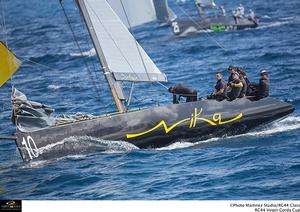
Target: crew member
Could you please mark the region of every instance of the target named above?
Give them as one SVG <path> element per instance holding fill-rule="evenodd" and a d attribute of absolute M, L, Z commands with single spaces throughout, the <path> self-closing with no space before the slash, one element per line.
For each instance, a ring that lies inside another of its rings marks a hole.
<path fill-rule="evenodd" d="M 233 76 L 236 72 L 234 67 L 231 65 L 228 66 L 228 70 L 230 74 L 230 75 L 228 79 L 228 84 L 227 85 L 229 85 L 229 83 L 233 81 Z"/>
<path fill-rule="evenodd" d="M 224 80 L 221 78 L 223 77 L 221 72 L 217 72 L 216 75 L 216 79 L 217 81 L 215 86 L 215 90 L 211 95 L 207 96 L 207 99 L 217 99 L 215 100 L 221 101 L 227 98 L 226 95 L 226 84 Z"/>
<path fill-rule="evenodd" d="M 244 17 L 244 10 L 245 12 L 244 8 L 242 4 L 241 4 L 237 7 L 236 12 L 237 10 L 237 17 L 240 18 Z"/>
<path fill-rule="evenodd" d="M 244 17 L 244 8 L 242 4 L 240 4 L 233 12 L 233 16 L 236 22 L 236 24 L 238 24 L 238 20 Z"/>
<path fill-rule="evenodd" d="M 245 80 L 243 75 L 241 74 L 239 74 L 239 78 L 242 84 L 243 85 L 239 96 L 238 97 L 238 98 L 242 98 L 246 96 L 248 88 L 248 86 Z"/>
<path fill-rule="evenodd" d="M 251 9 L 249 9 L 248 19 L 255 21 L 256 21 L 256 17 L 254 11 Z"/>
<path fill-rule="evenodd" d="M 226 11 L 223 5 L 220 6 L 221 14 L 224 18 L 226 15 Z"/>
<path fill-rule="evenodd" d="M 200 0 L 195 0 L 195 3 L 199 13 L 200 17 L 204 18 L 205 14 L 204 6 L 202 5 Z"/>
<path fill-rule="evenodd" d="M 193 89 L 186 87 L 181 84 L 177 84 L 174 86 L 169 88 L 169 92 L 173 94 L 173 104 L 178 104 L 180 99 L 180 97 L 186 97 L 186 102 L 198 101 L 197 100 L 197 91 Z"/>
<path fill-rule="evenodd" d="M 234 100 L 240 96 L 241 91 L 243 87 L 243 85 L 239 78 L 239 74 L 238 73 L 234 73 L 233 76 L 233 81 L 229 83 L 228 89 L 229 91 L 227 94 L 228 97 L 230 101 Z"/>
<path fill-rule="evenodd" d="M 244 68 L 238 67 L 237 69 L 237 73 L 238 73 L 240 77 L 239 76 L 241 83 L 242 81 L 243 87 L 241 91 L 241 93 L 239 97 L 240 98 L 242 98 L 249 94 L 250 87 L 249 89 L 250 82 L 244 70 L 242 69 Z"/>
<path fill-rule="evenodd" d="M 254 92 L 251 94 L 255 96 L 257 100 L 264 98 L 269 96 L 269 79 L 267 70 L 263 69 L 260 73 L 260 79 L 258 84 L 251 84 L 251 88 L 252 87 L 254 88 Z"/>

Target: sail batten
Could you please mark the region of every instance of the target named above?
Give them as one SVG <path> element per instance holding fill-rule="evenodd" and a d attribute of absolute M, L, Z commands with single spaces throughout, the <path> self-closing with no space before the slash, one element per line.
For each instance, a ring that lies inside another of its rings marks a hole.
<path fill-rule="evenodd" d="M 162 82 L 167 80 L 165 74 L 161 73 L 160 71 L 144 50 L 130 33 L 127 28 L 122 22 L 118 16 L 113 10 L 106 0 L 78 0 L 85 4 L 89 17 L 91 21 L 93 30 L 100 45 L 109 70 L 114 76 L 117 81 L 149 82 L 160 81 Z"/>

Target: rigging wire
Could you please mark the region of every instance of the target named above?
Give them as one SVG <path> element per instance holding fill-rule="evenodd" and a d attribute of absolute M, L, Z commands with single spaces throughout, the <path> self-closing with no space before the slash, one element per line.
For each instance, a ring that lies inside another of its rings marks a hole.
<path fill-rule="evenodd" d="M 92 11 L 93 13 L 97 18 L 99 22 L 102 26 L 103 28 L 111 39 L 116 47 L 119 51 L 121 54 L 121 55 L 129 66 L 132 71 L 136 76 L 138 78 L 140 78 L 138 74 L 136 73 L 134 69 L 129 62 L 120 48 L 109 31 L 105 26 L 98 15 L 87 1 L 87 4 Z M 138 50 L 138 52 L 142 60 L 143 65 L 145 69 L 148 79 L 150 79 L 148 72 L 146 68 L 146 66 L 141 54 L 140 49 L 139 49 L 137 41 L 133 38 L 135 42 L 136 46 Z M 126 16 L 129 27 L 131 28 L 129 21 L 129 19 L 124 7 L 124 6 L 121 1 L 124 12 Z M 128 100 L 127 101 L 128 103 Z"/>
<path fill-rule="evenodd" d="M 224 46 L 219 43 L 221 42 L 219 42 L 213 37 L 209 34 L 209 32 L 202 27 L 198 23 L 193 17 L 186 12 L 183 8 L 176 4 L 175 4 L 188 18 L 202 30 L 203 30 L 206 35 L 216 43 L 218 47 L 225 51 L 228 51 Z"/>
<path fill-rule="evenodd" d="M 69 27 L 71 31 L 73 40 L 77 46 L 80 52 L 82 57 L 84 56 L 83 53 L 83 51 L 77 39 L 74 31 L 69 18 L 62 2 L 62 0 L 60 0 L 60 4 L 62 8 L 64 14 Z M 95 90 L 96 90 L 96 94 L 98 95 L 100 102 L 101 100 L 101 92 L 97 85 L 97 84 L 93 78 L 93 76 L 92 72 L 89 67 L 86 61 L 84 59 L 84 63 L 87 69 L 92 82 Z"/>
<path fill-rule="evenodd" d="M 147 69 L 144 59 L 141 54 L 140 49 L 137 42 L 135 38 L 133 38 L 136 47 L 140 58 L 143 65 L 143 67 L 147 75 L 148 79 L 149 81 L 150 79 Z M 126 18 L 127 23 L 129 27 L 129 31 L 132 35 L 132 27 L 128 16 L 122 0 L 120 0 L 121 5 Z M 127 109 L 127 111 L 131 102 L 132 96 L 133 95 L 134 83 L 132 83 L 132 86 L 131 86 L 129 95 L 126 106 Z"/>
<path fill-rule="evenodd" d="M 138 52 L 139 54 L 139 56 L 141 60 L 146 73 L 149 81 L 150 81 L 150 79 L 146 65 L 143 57 L 140 50 L 137 40 L 134 38 L 133 38 Z M 125 15 L 129 28 L 129 32 L 132 29 L 131 24 L 129 20 L 129 18 L 126 11 L 122 0 L 120 0 L 121 5 Z"/>
<path fill-rule="evenodd" d="M 24 62 L 24 61 L 35 64 L 36 65 L 46 68 L 50 70 L 57 71 L 61 71 L 58 69 L 56 69 L 46 65 L 42 64 L 26 58 L 24 57 L 18 56 L 19 59 Z"/>
<path fill-rule="evenodd" d="M 126 107 L 127 111 L 130 105 L 133 93 L 134 86 L 134 82 L 133 81 L 130 89 L 130 91 L 129 96 L 127 102 Z"/>
<path fill-rule="evenodd" d="M 142 62 L 144 68 L 146 73 L 149 80 L 150 82 L 150 79 L 147 67 L 146 66 L 144 59 L 142 55 L 137 41 L 135 40 L 137 39 L 134 39 L 136 46 L 137 49 Z M 127 22 L 129 27 L 129 31 L 131 31 L 132 28 L 131 25 L 128 15 L 125 8 L 122 0 L 120 0 L 121 5 L 125 15 L 126 19 Z M 168 88 L 160 82 L 156 82 L 160 85 L 168 90 Z"/>
<path fill-rule="evenodd" d="M 138 79 L 139 77 L 137 73 L 136 73 L 131 65 L 127 59 L 124 54 L 119 47 L 113 38 L 113 37 L 109 31 L 108 31 L 103 23 L 93 8 L 93 7 L 90 6 L 87 0 L 87 4 L 92 11 L 93 13 L 97 18 L 99 22 L 102 26 L 105 31 L 111 39 L 112 40 L 114 44 L 117 48 L 121 54 L 121 55 L 129 66 L 132 71 L 137 77 Z"/>
<path fill-rule="evenodd" d="M 90 38 L 88 34 L 87 32 L 86 34 L 86 26 L 82 17 L 81 15 L 80 19 L 81 21 L 82 31 L 86 40 L 86 43 L 88 47 L 88 49 L 91 49 L 89 50 L 90 52 L 93 48 L 96 51 L 94 47 L 90 45 L 91 40 L 88 38 Z M 96 71 L 97 73 L 96 69 L 97 70 L 95 63 L 92 62 L 93 70 L 94 70 L 95 74 L 96 81 L 100 81 L 98 82 L 102 81 L 100 79 L 100 74 L 97 74 Z M 99 91 L 101 88 L 102 87 L 99 87 Z M 75 0 L 74 1 L 75 3 Z"/>
<path fill-rule="evenodd" d="M 181 11 L 182 12 L 195 24 L 202 30 L 203 30 L 203 31 L 207 37 L 209 37 L 212 41 L 216 43 L 218 47 L 226 52 L 228 52 L 228 49 L 224 47 L 221 43 L 212 36 L 211 36 L 209 32 L 202 27 L 201 26 L 194 18 L 190 15 L 181 7 L 176 3 L 175 4 Z M 234 63 L 235 58 L 231 58 L 231 62 Z"/>
<path fill-rule="evenodd" d="M 215 42 L 217 46 L 221 49 L 226 52 L 228 52 L 228 50 L 217 40 L 212 36 L 211 36 L 209 32 L 202 27 L 198 23 L 194 18 L 185 11 L 182 7 L 177 4 L 179 3 L 175 3 L 175 4 L 181 11 L 182 12 L 195 24 L 201 29 L 202 29 L 206 36 L 210 38 L 213 42 Z M 168 87 L 163 84 L 164 83 L 158 82 L 156 83 L 158 84 L 167 90 L 168 90 Z M 231 62 L 234 63 L 234 59 L 232 58 L 231 57 Z"/>
<path fill-rule="evenodd" d="M 157 84 L 158 84 L 167 90 L 170 89 L 162 83 L 161 82 L 157 82 Z"/>

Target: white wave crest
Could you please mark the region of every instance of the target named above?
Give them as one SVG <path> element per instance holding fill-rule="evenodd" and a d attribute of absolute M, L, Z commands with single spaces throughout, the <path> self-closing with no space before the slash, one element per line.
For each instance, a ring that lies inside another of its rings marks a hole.
<path fill-rule="evenodd" d="M 278 27 L 292 23 L 294 22 L 292 21 L 277 21 L 273 22 L 265 24 L 261 24 L 258 28 L 259 29 L 263 29 L 275 27 Z"/>
<path fill-rule="evenodd" d="M 292 16 L 291 17 L 287 17 L 279 18 L 279 20 L 284 20 L 285 21 L 289 20 L 293 20 L 297 18 L 297 15 L 296 17 Z"/>
<path fill-rule="evenodd" d="M 291 131 L 293 130 L 300 129 L 300 117 L 298 116 L 290 116 L 276 123 L 274 123 L 269 126 L 262 129 L 258 131 L 250 132 L 243 135 L 254 136 L 263 136 L 270 135 L 278 133 Z"/>
<path fill-rule="evenodd" d="M 263 15 L 263 16 L 259 18 L 261 19 L 271 19 L 271 17 L 267 15 Z"/>
<path fill-rule="evenodd" d="M 134 145 L 124 141 L 115 141 L 105 140 L 88 136 L 81 136 L 77 137 L 73 136 L 52 144 L 46 145 L 46 146 L 39 149 L 39 153 L 40 155 L 51 152 L 63 151 L 64 152 L 71 152 L 77 154 L 81 152 L 82 152 L 94 149 L 103 152 L 110 152 L 108 153 L 117 152 L 121 152 L 134 150 L 139 148 Z"/>
<path fill-rule="evenodd" d="M 195 143 L 180 141 L 182 142 L 176 142 L 170 145 L 165 147 L 158 148 L 155 150 L 168 150 L 181 149 L 190 147 L 195 145 Z"/>
<path fill-rule="evenodd" d="M 34 161 L 30 161 L 30 163 L 26 163 L 21 166 L 21 168 L 27 169 L 28 168 L 41 168 L 47 166 L 49 163 L 49 161 L 45 160 L 36 160 Z"/>
<path fill-rule="evenodd" d="M 186 3 L 188 1 L 186 0 L 176 0 L 176 3 Z"/>
<path fill-rule="evenodd" d="M 61 88 L 61 86 L 55 85 L 49 85 L 47 88 L 51 90 L 57 90 Z"/>
<path fill-rule="evenodd" d="M 87 51 L 80 53 L 71 53 L 70 56 L 79 57 L 83 56 L 87 57 L 85 56 L 90 57 L 91 57 L 96 55 L 96 51 L 95 48 L 90 49 L 89 51 Z"/>
<path fill-rule="evenodd" d="M 65 159 L 78 160 L 82 160 L 86 158 L 87 156 L 88 155 L 80 154 L 75 154 L 73 155 L 69 155 L 56 158 L 43 159 L 35 160 L 30 161 L 30 163 L 26 163 L 21 166 L 21 168 L 27 169 L 28 168 L 42 168 L 48 166 L 50 164 L 58 162 Z"/>

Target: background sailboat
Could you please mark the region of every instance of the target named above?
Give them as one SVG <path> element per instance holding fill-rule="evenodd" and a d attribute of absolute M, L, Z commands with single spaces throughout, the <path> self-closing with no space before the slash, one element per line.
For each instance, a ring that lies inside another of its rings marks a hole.
<path fill-rule="evenodd" d="M 237 17 L 230 12 L 226 12 L 226 11 L 223 5 L 217 5 L 214 0 L 194 0 L 195 5 L 195 9 L 197 9 L 200 17 L 192 17 L 183 10 L 185 9 L 181 9 L 189 18 L 178 18 L 172 22 L 172 30 L 175 35 L 182 36 L 189 35 L 187 34 L 198 32 L 213 32 L 233 30 L 240 30 L 250 28 L 254 28 L 258 27 L 258 21 L 255 16 L 253 17 L 248 15 L 244 15 Z M 208 11 L 210 11 L 211 15 L 208 15 Z"/>

